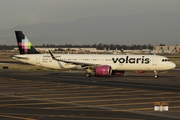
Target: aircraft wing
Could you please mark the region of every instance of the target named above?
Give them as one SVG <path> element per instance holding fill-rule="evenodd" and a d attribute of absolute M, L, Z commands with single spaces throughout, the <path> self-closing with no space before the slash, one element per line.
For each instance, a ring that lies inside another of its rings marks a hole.
<path fill-rule="evenodd" d="M 49 52 L 52 58 L 53 59 L 57 61 L 63 62 L 66 63 L 70 63 L 76 65 L 80 65 L 82 67 L 86 67 L 84 68 L 88 67 L 92 67 L 100 65 L 98 64 L 94 64 L 82 62 L 72 61 L 61 60 L 56 58 L 50 50 L 49 51 Z"/>

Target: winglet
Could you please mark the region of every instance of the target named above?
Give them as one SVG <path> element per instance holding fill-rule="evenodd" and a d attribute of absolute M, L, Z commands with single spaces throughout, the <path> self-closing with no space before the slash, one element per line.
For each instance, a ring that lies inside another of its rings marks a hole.
<path fill-rule="evenodd" d="M 49 52 L 52 58 L 53 59 L 57 61 L 61 61 L 60 60 L 56 58 L 50 50 L 49 51 Z"/>
<path fill-rule="evenodd" d="M 67 63 L 71 63 L 73 62 L 63 60 L 57 59 L 49 49 L 49 52 L 52 58 L 53 59 L 57 61 L 59 61 Z"/>

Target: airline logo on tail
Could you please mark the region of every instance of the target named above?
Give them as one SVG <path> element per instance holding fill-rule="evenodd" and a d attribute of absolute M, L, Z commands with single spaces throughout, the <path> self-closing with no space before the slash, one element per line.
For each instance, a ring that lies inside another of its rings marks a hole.
<path fill-rule="evenodd" d="M 21 32 L 23 31 L 15 31 L 16 36 L 19 49 L 20 54 L 40 54 L 33 46 L 26 36 Z"/>
<path fill-rule="evenodd" d="M 24 51 L 24 53 L 28 53 L 28 50 L 30 50 L 32 46 L 32 45 L 26 37 L 25 38 L 24 40 L 23 38 L 21 42 L 18 42 L 18 45 L 21 46 L 21 47 Z"/>

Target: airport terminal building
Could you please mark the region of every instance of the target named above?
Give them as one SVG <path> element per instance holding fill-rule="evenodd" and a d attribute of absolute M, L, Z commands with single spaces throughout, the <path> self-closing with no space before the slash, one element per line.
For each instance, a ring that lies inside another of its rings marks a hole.
<path fill-rule="evenodd" d="M 175 54 L 180 53 L 180 46 L 153 46 L 153 50 L 148 49 L 136 50 L 124 50 L 125 53 L 145 53 L 149 54 L 147 53 L 156 54 Z M 117 53 L 123 52 L 119 50 L 98 50 L 95 48 L 75 48 L 71 47 L 73 48 L 60 48 L 62 49 L 56 48 L 36 48 L 38 51 L 43 52 L 48 52 L 48 50 L 54 51 L 58 51 L 60 50 L 76 53 L 80 53 L 78 52 L 83 53 L 104 53 L 109 52 L 109 53 L 113 52 L 112 53 L 116 51 L 118 51 Z M 13 50 L 18 51 L 18 48 L 14 48 Z"/>
<path fill-rule="evenodd" d="M 180 53 L 180 46 L 155 46 L 153 47 L 155 51 L 164 52 L 166 52 L 169 53 L 167 52 L 171 53 L 169 52 L 174 53 Z"/>

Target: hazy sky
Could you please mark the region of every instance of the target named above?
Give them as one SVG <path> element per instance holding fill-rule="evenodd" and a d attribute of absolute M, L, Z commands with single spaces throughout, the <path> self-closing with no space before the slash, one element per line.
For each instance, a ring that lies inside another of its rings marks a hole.
<path fill-rule="evenodd" d="M 112 16 L 124 16 L 143 13 L 154 12 L 166 11 L 175 12 L 180 12 L 180 0 L 0 0 L 0 29 L 6 29 L 14 27 L 20 25 L 24 24 L 26 25 L 38 23 L 62 23 L 72 21 L 76 19 L 85 17 Z"/>

